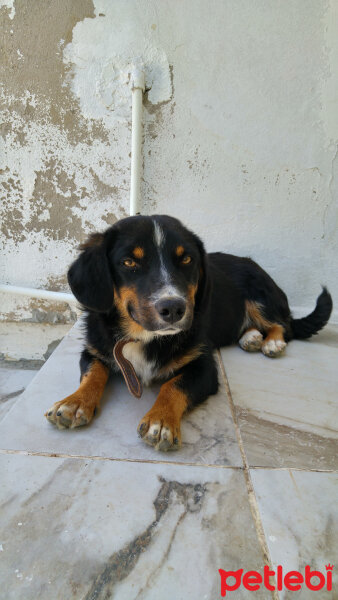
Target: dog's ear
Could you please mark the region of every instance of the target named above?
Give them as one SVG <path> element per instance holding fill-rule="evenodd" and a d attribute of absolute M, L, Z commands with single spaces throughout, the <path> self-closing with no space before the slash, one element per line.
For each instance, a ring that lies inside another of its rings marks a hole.
<path fill-rule="evenodd" d="M 194 234 L 195 242 L 199 250 L 200 258 L 200 274 L 197 292 L 196 295 L 196 307 L 200 310 L 205 306 L 210 296 L 211 285 L 211 281 L 209 271 L 207 254 L 205 250 L 203 242 Z"/>
<path fill-rule="evenodd" d="M 68 272 L 68 280 L 71 290 L 78 301 L 85 307 L 98 312 L 107 312 L 112 308 L 114 299 L 114 291 L 113 282 L 109 267 L 107 255 L 107 235 L 100 233 L 93 233 L 85 243 L 80 246 L 81 254 L 71 266 Z"/>

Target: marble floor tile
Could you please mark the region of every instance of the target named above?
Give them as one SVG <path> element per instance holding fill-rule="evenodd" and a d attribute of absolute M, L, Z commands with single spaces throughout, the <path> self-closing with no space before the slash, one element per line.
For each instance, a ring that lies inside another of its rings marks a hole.
<path fill-rule="evenodd" d="M 15 403 L 36 374 L 37 374 L 37 370 L 27 369 L 19 369 L 14 366 L 5 366 L 0 365 L 0 421 Z"/>
<path fill-rule="evenodd" d="M 231 391 L 246 454 L 250 465 L 255 466 L 296 467 L 310 469 L 338 469 L 338 410 L 337 399 L 338 377 L 338 328 L 332 326 L 308 341 L 292 341 L 288 346 L 284 356 L 272 360 L 259 353 L 246 353 L 238 347 L 222 348 L 221 354 Z"/>
<path fill-rule="evenodd" d="M 2 454 L 0 458 L 1 483 L 0 492 L 0 600 L 110 600 L 197 600 L 212 600 L 220 597 L 220 577 L 217 569 L 236 570 L 240 568 L 262 570 L 263 560 L 250 510 L 242 470 L 235 469 L 183 466 L 164 464 L 143 464 L 120 461 L 53 458 Z M 255 593 L 255 598 L 271 598 L 265 589 Z M 252 594 L 243 589 L 239 598 L 251 598 Z"/>
<path fill-rule="evenodd" d="M 333 564 L 333 589 L 330 593 L 325 588 L 319 591 L 311 591 L 305 587 L 297 592 L 284 590 L 279 593 L 282 600 L 297 598 L 307 599 L 333 600 L 337 598 L 338 532 L 338 475 L 334 473 L 326 473 L 285 470 L 251 469 L 251 475 L 273 566 L 282 565 L 284 572 L 296 570 L 304 574 L 305 565 L 309 565 L 311 569 L 320 571 L 326 576 L 325 564 Z M 319 583 L 318 579 L 314 579 L 313 584 Z"/>
<path fill-rule="evenodd" d="M 181 449 L 175 452 L 160 453 L 144 443 L 137 435 L 137 424 L 155 401 L 159 386 L 146 388 L 141 399 L 136 399 L 130 395 L 122 378 L 115 378 L 107 385 L 99 413 L 88 427 L 83 427 L 73 430 L 59 430 L 45 420 L 44 413 L 55 402 L 75 391 L 79 383 L 79 358 L 82 346 L 81 326 L 77 325 L 71 330 L 39 372 L 34 380 L 0 424 L 0 448 L 75 455 L 94 456 L 175 462 L 205 464 L 218 464 L 232 466 L 243 466 L 225 390 L 223 382 L 218 393 L 182 419 L 182 430 L 183 445 Z"/>

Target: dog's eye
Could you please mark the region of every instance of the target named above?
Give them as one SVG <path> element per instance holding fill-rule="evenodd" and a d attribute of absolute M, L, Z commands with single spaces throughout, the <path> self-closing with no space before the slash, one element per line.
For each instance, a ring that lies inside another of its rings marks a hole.
<path fill-rule="evenodd" d="M 191 256 L 187 255 L 182 258 L 181 263 L 185 265 L 190 264 L 192 260 Z"/>
<path fill-rule="evenodd" d="M 128 259 L 123 260 L 123 265 L 130 268 L 134 268 L 137 267 L 137 263 L 132 259 L 128 258 Z"/>

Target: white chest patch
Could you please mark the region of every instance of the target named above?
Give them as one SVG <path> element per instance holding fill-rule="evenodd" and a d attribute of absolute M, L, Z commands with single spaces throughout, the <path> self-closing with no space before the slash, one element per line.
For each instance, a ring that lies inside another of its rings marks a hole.
<path fill-rule="evenodd" d="M 155 363 L 147 360 L 143 350 L 143 343 L 139 341 L 131 342 L 125 345 L 123 349 L 123 354 L 125 358 L 129 360 L 132 364 L 138 377 L 139 377 L 145 385 L 148 385 L 155 376 Z"/>

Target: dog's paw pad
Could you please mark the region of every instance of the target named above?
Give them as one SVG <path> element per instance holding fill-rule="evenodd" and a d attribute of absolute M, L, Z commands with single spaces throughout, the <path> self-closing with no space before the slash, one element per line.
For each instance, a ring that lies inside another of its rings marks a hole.
<path fill-rule="evenodd" d="M 263 336 L 258 330 L 252 329 L 243 334 L 239 341 L 239 344 L 242 349 L 246 351 L 251 352 L 257 351 L 261 349 L 263 341 Z"/>
<path fill-rule="evenodd" d="M 268 357 L 272 357 L 272 358 L 280 356 L 284 351 L 287 345 L 285 341 L 281 340 L 274 340 L 272 339 L 262 344 L 262 350 L 263 354 Z"/>

